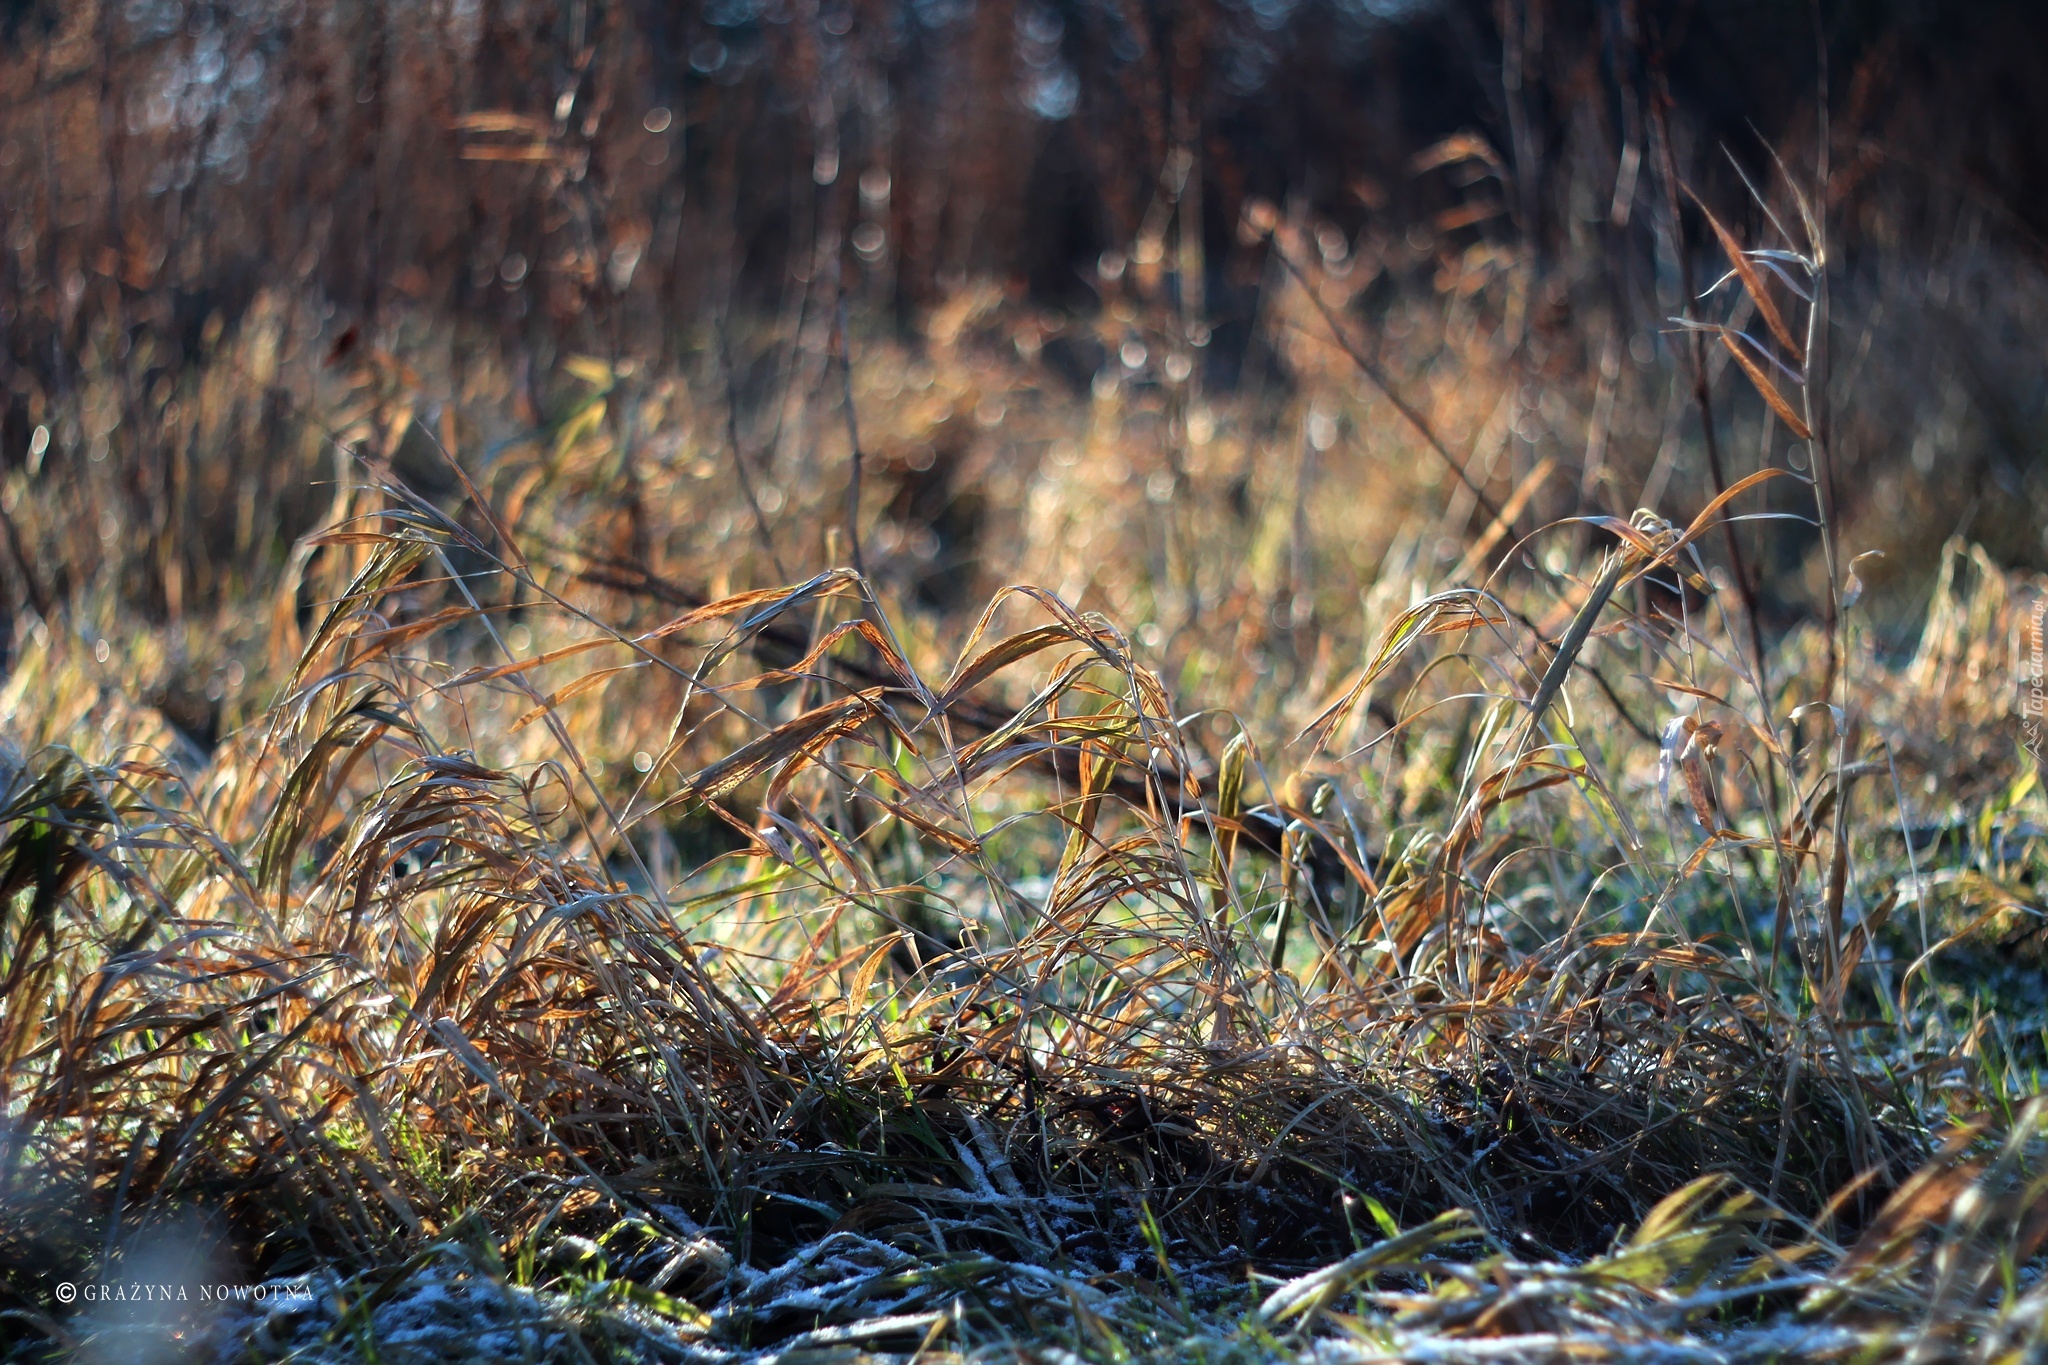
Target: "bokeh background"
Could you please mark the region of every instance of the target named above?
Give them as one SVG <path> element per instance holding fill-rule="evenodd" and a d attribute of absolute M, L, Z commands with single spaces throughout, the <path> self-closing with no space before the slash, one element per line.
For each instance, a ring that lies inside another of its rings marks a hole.
<path fill-rule="evenodd" d="M 620 591 L 715 594 L 847 560 L 851 430 L 866 446 L 856 534 L 863 566 L 943 636 L 1005 582 L 1033 581 L 1114 616 L 1181 667 L 1233 677 L 1240 709 L 1351 664 L 1373 583 L 1481 575 L 1511 539 L 1469 556 L 1500 506 L 1523 494 L 1505 530 L 1648 505 L 1683 525 L 1717 486 L 1806 455 L 1717 348 L 1706 347 L 1716 447 L 1709 451 L 1678 318 L 1727 268 L 1694 195 L 1749 246 L 1799 246 L 1798 194 L 1826 219 L 1829 373 L 1843 557 L 1866 550 L 1871 619 L 1910 640 L 1945 540 L 1960 532 L 2012 568 L 2044 563 L 2044 439 L 2045 27 L 2033 5 L 1599 0 L 792 0 L 337 3 L 10 0 L 0 11 L 0 447 L 8 521 L 0 602 L 15 624 L 69 602 L 154 629 L 264 601 L 320 554 L 303 537 L 348 506 L 349 467 L 366 459 L 453 507 L 465 500 L 444 446 L 532 541 Z M 1746 523 L 1731 546 L 1771 635 L 1813 615 L 1824 583 L 1811 519 Z M 227 622 L 173 648 L 157 698 L 202 743 L 219 734 L 228 658 L 261 631 Z M 1460 476 L 1336 343 L 1332 318 L 1466 471 Z M 1780 479 L 1768 506 L 1804 516 L 1811 495 Z M 1691 307 L 1728 318 L 1741 292 L 1727 287 Z"/>

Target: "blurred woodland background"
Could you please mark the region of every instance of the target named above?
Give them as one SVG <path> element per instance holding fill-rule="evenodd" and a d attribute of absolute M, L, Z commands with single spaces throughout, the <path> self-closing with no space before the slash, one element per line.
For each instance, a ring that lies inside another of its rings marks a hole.
<path fill-rule="evenodd" d="M 2042 565 L 2046 405 L 2037 322 L 2048 314 L 2048 95 L 2039 79 L 2048 28 L 2026 3 L 1568 0 L 785 0 L 352 3 L 8 0 L 0 9 L 0 457 L 7 467 L 4 607 L 14 616 L 85 595 L 160 622 L 276 584 L 301 536 L 338 509 L 336 437 L 442 499 L 460 492 L 433 443 L 447 448 L 616 586 L 758 584 L 832 559 L 857 429 L 866 443 L 863 564 L 941 616 L 1021 578 L 1110 609 L 1166 645 L 1224 613 L 1263 680 L 1313 666 L 1316 632 L 1404 555 L 1434 581 L 1481 566 L 1489 513 L 1518 500 L 1500 530 L 1649 504 L 1682 523 L 1722 485 L 1805 454 L 1722 354 L 1674 329 L 1689 308 L 1726 314 L 1739 290 L 1692 304 L 1726 269 L 1700 203 L 1750 246 L 1783 245 L 1795 184 L 1824 195 L 1831 302 L 1827 363 L 1843 546 L 1888 552 L 1867 575 L 1880 621 L 1918 610 L 1942 541 L 1960 530 L 2010 566 Z M 1753 523 L 1728 542 L 1772 635 L 1813 610 L 1822 582 L 1810 520 Z M 1704 430 L 1690 367 L 1706 359 L 1713 430 Z M 1369 382 L 1329 330 L 1336 323 L 1384 383 Z M 1780 480 L 1771 505 L 1805 510 L 1807 493 Z M 218 730 L 193 699 L 186 729 Z"/>

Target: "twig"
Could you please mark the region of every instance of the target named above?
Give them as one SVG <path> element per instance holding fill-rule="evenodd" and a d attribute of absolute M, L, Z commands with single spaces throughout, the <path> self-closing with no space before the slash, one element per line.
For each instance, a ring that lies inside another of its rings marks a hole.
<path fill-rule="evenodd" d="M 29 603 L 41 619 L 50 623 L 53 618 L 53 606 L 50 598 L 33 569 L 27 555 L 16 523 L 4 507 L 0 507 L 0 528 L 4 528 L 9 551 L 23 579 Z"/>
<path fill-rule="evenodd" d="M 853 568 L 865 578 L 859 526 L 859 511 L 863 466 L 863 455 L 858 430 L 851 370 L 850 344 L 845 293 L 842 285 L 837 302 L 837 322 L 843 385 L 843 406 L 850 446 L 850 472 L 846 521 Z"/>
<path fill-rule="evenodd" d="M 729 341 L 721 327 L 720 358 L 726 385 L 726 415 L 729 444 L 740 488 L 753 516 L 756 531 L 778 581 L 787 581 L 789 577 L 780 559 L 767 518 L 755 492 L 741 443 L 738 428 L 738 394 Z"/>
<path fill-rule="evenodd" d="M 1650 103 L 1673 249 L 1679 265 L 1683 295 L 1682 316 L 1689 322 L 1695 321 L 1696 280 L 1692 258 L 1685 248 L 1678 191 L 1678 179 L 1667 114 L 1670 97 L 1667 79 L 1660 59 L 1654 66 L 1655 91 Z M 1725 493 L 1727 484 L 1713 408 L 1705 346 L 1706 331 L 1690 329 L 1691 374 L 1694 399 L 1699 410 L 1715 497 Z M 1743 605 L 1753 655 L 1756 662 L 1758 694 L 1768 708 L 1767 666 L 1756 587 L 1748 571 L 1732 518 L 1721 523 L 1733 577 Z M 1779 799 L 1775 768 L 1766 768 L 1773 804 Z"/>
<path fill-rule="evenodd" d="M 1276 235 L 1272 240 L 1275 255 L 1298 283 L 1329 327 L 1334 339 L 1361 372 L 1418 432 L 1472 494 L 1490 520 L 1500 520 L 1500 510 L 1474 482 L 1460 461 L 1437 435 L 1425 417 L 1399 393 L 1390 377 L 1352 341 L 1336 314 L 1323 300 Z"/>

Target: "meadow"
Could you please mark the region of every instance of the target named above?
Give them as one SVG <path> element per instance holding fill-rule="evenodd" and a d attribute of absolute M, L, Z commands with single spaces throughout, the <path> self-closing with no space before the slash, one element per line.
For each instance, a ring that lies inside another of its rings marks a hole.
<path fill-rule="evenodd" d="M 0 686 L 0 1349 L 9 1360 L 442 1361 L 2026 1361 L 2048 1342 L 2042 577 L 2024 568 L 2032 501 L 1986 483 L 1958 529 L 1911 505 L 1922 440 L 1948 458 L 1963 438 L 1942 418 L 1870 455 L 1872 415 L 1904 400 L 1917 340 L 1885 331 L 1934 285 L 1868 278 L 1833 258 L 1827 157 L 1794 154 L 1712 205 L 1666 163 L 1656 283 L 1670 310 L 1630 326 L 1568 308 L 1575 288 L 1506 235 L 1344 230 L 1300 203 L 1245 196 L 1225 226 L 1257 264 L 1237 334 L 1207 320 L 1193 159 L 1169 159 L 1130 238 L 1090 260 L 1090 302 L 1054 305 L 1014 280 L 951 274 L 916 308 L 885 306 L 862 234 L 819 226 L 813 263 L 780 294 L 689 312 L 660 346 L 635 331 L 628 292 L 646 237 L 564 261 L 494 259 L 476 287 L 490 308 L 575 288 L 622 302 L 572 340 L 505 332 L 498 318 L 426 305 L 438 283 L 397 272 L 399 302 L 352 315 L 299 272 L 244 292 L 150 303 L 170 257 L 135 243 L 36 287 L 27 263 L 58 231 L 15 217 L 19 321 L 44 316 L 58 362 L 9 355 L 0 576 L 11 630 Z M 1440 139 L 1408 163 L 1507 189 L 1502 158 L 1477 134 Z M 881 216 L 889 177 L 814 172 Z M 2023 312 L 2033 277 L 1955 276 Z M 526 123 L 466 114 L 462 137 L 539 136 Z"/>

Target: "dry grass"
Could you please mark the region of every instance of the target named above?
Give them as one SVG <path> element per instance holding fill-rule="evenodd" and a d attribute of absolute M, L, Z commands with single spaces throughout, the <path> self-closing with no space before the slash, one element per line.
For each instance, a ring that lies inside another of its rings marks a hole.
<path fill-rule="evenodd" d="M 934 322 L 921 387 L 849 386 L 880 469 L 870 567 L 743 591 L 772 557 L 812 564 L 844 494 L 814 439 L 738 439 L 774 497 L 726 497 L 715 552 L 702 549 L 711 494 L 659 513 L 726 430 L 687 391 L 580 361 L 551 426 L 515 449 L 421 411 L 402 365 L 380 352 L 327 411 L 361 458 L 333 459 L 332 507 L 263 586 L 186 583 L 161 626 L 143 623 L 114 563 L 23 636 L 2 704 L 13 741 L 0 816 L 0 1081 L 6 1105 L 0 1235 L 13 1351 L 125 1350 L 117 1321 L 53 1313 L 55 1285 L 128 1275 L 168 1241 L 206 1239 L 225 1275 L 318 1275 L 315 1306 L 200 1325 L 246 1357 L 703 1358 L 707 1351 L 1069 1352 L 1089 1357 L 2015 1359 L 2039 1348 L 2042 1115 L 2023 1103 L 2041 1000 L 1980 960 L 2033 953 L 2042 799 L 2006 730 L 2037 589 L 1955 546 L 1915 653 L 1879 647 L 1826 544 L 1832 628 L 1802 627 L 1766 657 L 1699 547 L 1793 479 L 1741 480 L 1683 527 L 1649 513 L 1527 530 L 1538 472 L 1476 543 L 1439 553 L 1478 508 L 1464 493 L 1334 565 L 1285 552 L 1319 505 L 1309 455 L 1333 414 L 1303 401 L 1297 466 L 1274 472 L 1244 411 L 1177 389 L 1101 384 L 1080 414 L 970 347 L 972 328 L 1007 326 L 998 299 L 967 297 Z M 919 451 L 971 478 L 976 433 L 1008 420 L 1046 443 L 1012 560 L 1054 590 L 1004 588 L 978 617 L 945 601 L 949 565 L 913 544 Z M 1416 458 L 1357 460 L 1391 503 L 1416 495 L 1424 454 L 1389 395 L 1417 377 L 1387 373 L 1346 399 L 1355 428 Z M 1773 311 L 1769 339 L 1732 355 L 1827 452 L 1794 325 Z M 293 324 L 262 321 L 189 399 L 223 433 L 281 385 L 235 386 Z M 65 489 L 31 488 L 9 511 L 35 545 L 91 534 Z M 1495 401 L 1473 387 L 1402 407 L 1482 446 Z M 1301 319 L 1300 372 L 1340 365 L 1301 278 L 1278 304 Z M 211 673 L 221 733 L 209 752 L 169 719 Z M 452 1295 L 513 1337 L 422 1338 Z M 643 469 L 621 431 L 682 425 L 670 463 Z M 1265 509 L 1249 530 L 1231 523 L 1236 468 Z M 1170 319 L 1114 321 L 1165 348 Z"/>

